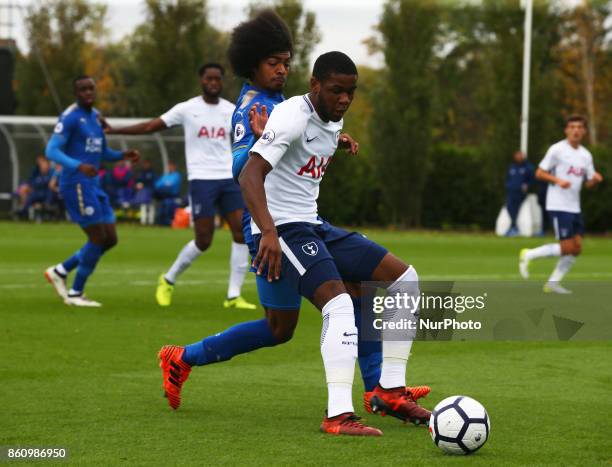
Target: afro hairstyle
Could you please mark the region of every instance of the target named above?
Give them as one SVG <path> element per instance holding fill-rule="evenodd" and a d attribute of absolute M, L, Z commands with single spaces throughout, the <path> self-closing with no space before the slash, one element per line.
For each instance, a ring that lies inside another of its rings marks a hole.
<path fill-rule="evenodd" d="M 290 30 L 282 18 L 271 9 L 264 9 L 252 19 L 239 24 L 232 32 L 228 52 L 229 61 L 235 73 L 242 78 L 251 79 L 254 71 L 262 60 L 278 52 L 289 52 L 293 56 L 293 44 Z"/>

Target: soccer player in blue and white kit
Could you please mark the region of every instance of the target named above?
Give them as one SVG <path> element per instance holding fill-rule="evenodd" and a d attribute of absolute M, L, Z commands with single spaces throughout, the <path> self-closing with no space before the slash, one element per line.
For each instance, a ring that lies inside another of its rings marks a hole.
<path fill-rule="evenodd" d="M 63 262 L 49 268 L 45 272 L 46 277 L 66 304 L 75 306 L 94 307 L 102 306 L 98 302 L 88 299 L 84 294 L 85 285 L 102 255 L 117 244 L 115 217 L 107 195 L 99 186 L 98 171 L 101 161 L 138 160 L 139 154 L 137 150 L 115 151 L 108 147 L 103 129 L 104 121 L 98 110 L 93 107 L 95 99 L 95 82 L 90 76 L 79 76 L 72 82 L 77 101 L 62 113 L 46 148 L 47 158 L 61 165 L 63 170 L 59 188 L 71 220 L 79 225 L 87 236 L 88 240 L 82 248 Z M 67 275 L 76 267 L 77 271 L 70 291 L 66 286 Z"/>
<path fill-rule="evenodd" d="M 290 34 L 284 22 L 273 11 L 264 11 L 251 20 L 241 24 L 233 31 L 229 52 L 230 61 L 236 73 L 250 82 L 245 83 L 237 103 L 233 119 L 234 135 L 233 151 L 234 155 L 233 174 L 238 177 L 248 158 L 249 151 L 262 132 L 268 115 L 283 99 L 282 90 L 288 74 L 292 50 L 292 44 Z M 193 366 L 203 366 L 228 360 L 237 355 L 265 347 L 275 346 L 290 341 L 297 324 L 301 302 L 301 295 L 283 280 L 268 282 L 262 275 L 256 278 L 260 300 L 265 309 L 265 318 L 238 324 L 224 331 L 187 346 L 164 346 L 159 353 L 163 373 L 165 394 L 171 407 L 177 410 L 181 401 L 181 389 Z M 379 342 L 363 342 L 359 341 L 359 360 L 361 372 L 367 394 L 375 388 L 380 376 L 381 351 Z M 243 224 L 245 240 L 254 255 L 256 251 L 251 232 L 250 215 L 246 211 Z M 415 388 L 419 398 L 424 396 L 431 390 L 425 386 Z M 349 135 L 343 145 L 347 149 L 352 148 Z M 359 310 L 359 302 L 355 298 L 355 307 Z"/>
<path fill-rule="evenodd" d="M 560 257 L 553 272 L 544 286 L 544 292 L 551 293 L 568 294 L 572 292 L 561 286 L 560 282 L 571 268 L 582 250 L 582 240 L 585 233 L 580 204 L 580 192 L 583 184 L 588 188 L 593 188 L 603 180 L 602 175 L 595 171 L 592 154 L 581 143 L 586 133 L 586 119 L 578 115 L 572 115 L 566 121 L 565 134 L 566 138 L 552 145 L 541 162 L 536 172 L 536 178 L 548 183 L 546 202 L 546 209 L 553 225 L 558 243 L 547 244 L 531 249 L 522 249 L 519 258 L 519 271 L 523 278 L 529 278 L 529 262 L 538 258 L 553 257 Z"/>
<path fill-rule="evenodd" d="M 294 97 L 276 106 L 261 137 L 249 152 L 249 159 L 240 175 L 240 184 L 252 219 L 251 226 L 257 251 L 254 263 L 258 274 L 272 282 L 282 277 L 293 289 L 311 301 L 323 314 L 321 349 L 328 386 L 328 402 L 326 415 L 321 425 L 321 431 L 333 434 L 380 436 L 383 432 L 364 424 L 355 416 L 352 401 L 352 387 L 355 361 L 358 355 L 358 332 L 355 321 L 353 304 L 344 282 L 378 281 L 391 283 L 387 292 L 416 296 L 420 294 L 416 271 L 380 246 L 356 232 L 349 232 L 331 225 L 316 214 L 319 185 L 338 146 L 342 128 L 342 118 L 352 102 L 357 82 L 357 69 L 352 60 L 342 52 L 328 52 L 315 61 L 309 94 Z M 382 372 L 377 386 L 366 398 L 366 407 L 416 423 L 427 423 L 431 412 L 415 404 L 414 396 L 405 384 L 406 368 L 414 335 L 408 330 L 391 340 L 384 331 Z M 399 322 L 414 319 L 414 310 L 399 307 L 389 310 L 389 315 Z"/>

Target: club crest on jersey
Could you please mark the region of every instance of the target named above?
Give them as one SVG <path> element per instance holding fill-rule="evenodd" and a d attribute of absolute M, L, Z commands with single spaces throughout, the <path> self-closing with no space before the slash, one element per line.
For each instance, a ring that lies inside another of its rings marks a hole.
<path fill-rule="evenodd" d="M 56 134 L 62 133 L 63 129 L 63 124 L 62 122 L 58 122 L 54 128 L 54 133 L 58 133 Z"/>
<path fill-rule="evenodd" d="M 318 252 L 318 245 L 314 242 L 308 242 L 302 246 L 302 249 L 304 253 L 310 256 L 316 256 Z"/>
<path fill-rule="evenodd" d="M 260 139 L 262 144 L 269 144 L 273 142 L 275 137 L 275 133 L 273 130 L 269 129 L 264 132 Z"/>
<path fill-rule="evenodd" d="M 86 206 L 84 210 L 84 214 L 87 216 L 92 216 L 95 212 L 95 208 L 92 206 Z"/>
<path fill-rule="evenodd" d="M 245 127 L 242 123 L 238 123 L 235 128 L 234 131 L 234 142 L 237 142 L 241 140 L 244 136 L 246 132 Z"/>

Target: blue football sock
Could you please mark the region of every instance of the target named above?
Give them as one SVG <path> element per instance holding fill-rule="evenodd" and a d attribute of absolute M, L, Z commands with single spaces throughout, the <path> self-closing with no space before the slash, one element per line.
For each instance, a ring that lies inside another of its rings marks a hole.
<path fill-rule="evenodd" d="M 74 254 L 63 262 L 62 265 L 67 273 L 68 273 L 77 267 L 79 263 L 80 255 L 80 250 Z"/>
<path fill-rule="evenodd" d="M 87 242 L 80 251 L 79 256 L 79 263 L 76 275 L 72 287 L 74 291 L 81 293 L 83 292 L 87 279 L 93 272 L 98 262 L 104 251 L 104 247 L 88 242 Z"/>
<path fill-rule="evenodd" d="M 237 355 L 255 350 L 264 347 L 270 347 L 276 345 L 277 343 L 269 327 L 266 318 L 261 320 L 246 322 L 238 324 L 218 334 L 207 337 L 201 341 L 190 345 L 185 346 L 185 351 L 183 355 L 183 361 L 190 365 L 197 365 L 199 366 L 228 360 Z"/>
<path fill-rule="evenodd" d="M 352 298 L 354 304 L 356 325 L 359 334 L 358 347 L 358 361 L 362 378 L 364 385 L 365 391 L 372 391 L 378 383 L 380 378 L 382 365 L 382 343 L 380 340 L 374 341 L 363 341 L 361 329 L 362 325 L 361 320 L 361 298 Z"/>

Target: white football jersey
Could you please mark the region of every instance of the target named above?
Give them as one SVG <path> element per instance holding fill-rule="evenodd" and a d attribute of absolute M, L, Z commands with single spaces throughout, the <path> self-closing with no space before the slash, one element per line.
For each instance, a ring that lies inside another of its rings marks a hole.
<path fill-rule="evenodd" d="M 269 211 L 276 226 L 293 222 L 321 223 L 317 218 L 317 200 L 319 192 L 319 185 L 336 149 L 343 122 L 324 122 L 317 114 L 307 95 L 296 96 L 276 105 L 268 120 L 261 138 L 255 143 L 250 152 L 260 154 L 273 168 L 266 177 L 265 189 Z M 259 228 L 251 221 L 253 233 L 260 233 Z"/>
<path fill-rule="evenodd" d="M 582 146 L 575 148 L 565 139 L 556 143 L 549 148 L 539 167 L 561 179 L 569 181 L 572 185 L 566 189 L 554 184 L 549 184 L 547 190 L 546 207 L 547 211 L 561 211 L 575 213 L 580 213 L 580 192 L 584 181 L 592 178 L 595 172 L 592 155 L 587 149 Z"/>
<path fill-rule="evenodd" d="M 232 178 L 231 123 L 234 105 L 221 97 L 216 105 L 206 103 L 202 96 L 198 96 L 178 104 L 160 117 L 168 127 L 182 125 L 184 130 L 186 161 L 188 176 L 189 180 L 199 179 L 206 180 L 212 180 Z"/>

